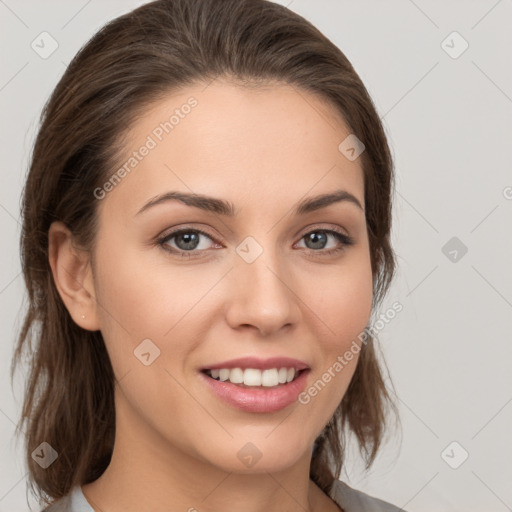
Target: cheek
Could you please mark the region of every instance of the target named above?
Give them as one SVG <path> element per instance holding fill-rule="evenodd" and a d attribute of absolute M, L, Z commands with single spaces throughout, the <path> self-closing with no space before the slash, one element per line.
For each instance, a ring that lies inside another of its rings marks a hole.
<path fill-rule="evenodd" d="M 180 335 L 184 326 L 198 325 L 197 321 L 203 311 L 204 304 L 201 300 L 220 278 L 211 268 L 200 269 L 200 265 L 190 265 L 171 263 L 154 248 L 142 252 L 128 248 L 122 249 L 121 240 L 117 244 L 112 242 L 104 245 L 98 254 L 98 268 L 95 285 L 97 292 L 101 330 L 117 374 L 125 373 L 133 364 L 138 365 L 133 352 L 143 341 L 150 338 L 163 353 L 172 338 L 172 355 L 175 361 L 180 361 L 195 344 L 194 338 L 198 339 L 199 327 L 188 331 L 188 338 Z"/>
<path fill-rule="evenodd" d="M 316 269 L 315 278 L 318 285 L 315 289 L 315 293 L 309 293 L 308 298 L 312 313 L 311 329 L 317 344 L 317 366 L 308 386 L 299 397 L 299 401 L 309 412 L 303 422 L 306 431 L 318 433 L 333 415 L 343 398 L 355 371 L 359 357 L 361 342 L 359 336 L 366 328 L 371 314 L 373 285 L 369 255 L 364 250 L 354 252 L 335 268 Z"/>
<path fill-rule="evenodd" d="M 371 275 L 366 272 L 358 273 L 355 272 L 349 276 L 346 276 L 337 288 L 330 289 L 332 300 L 328 310 L 329 317 L 332 319 L 332 328 L 334 332 L 338 333 L 339 337 L 346 341 L 347 338 L 354 339 L 366 327 L 370 317 L 372 304 L 372 280 Z"/>
<path fill-rule="evenodd" d="M 358 251 L 336 268 L 332 267 L 324 271 L 316 272 L 316 279 L 317 285 L 314 293 L 308 292 L 308 303 L 320 322 L 324 324 L 322 331 L 327 333 L 323 340 L 330 348 L 341 350 L 361 333 L 367 325 L 370 317 L 373 297 L 373 281 L 369 256 L 363 251 Z"/>

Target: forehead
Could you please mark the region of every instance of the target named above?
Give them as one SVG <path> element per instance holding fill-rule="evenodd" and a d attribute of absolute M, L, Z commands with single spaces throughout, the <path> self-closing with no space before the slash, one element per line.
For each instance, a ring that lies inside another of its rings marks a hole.
<path fill-rule="evenodd" d="M 342 188 L 348 190 L 364 204 L 364 185 L 360 159 L 351 162 L 339 151 L 338 146 L 350 133 L 342 118 L 332 105 L 312 93 L 284 84 L 267 84 L 262 87 L 243 87 L 218 79 L 210 84 L 199 84 L 175 92 L 155 103 L 130 127 L 121 164 L 126 170 L 120 183 L 108 196 L 108 204 L 124 211 L 122 215 L 133 215 L 141 204 L 151 197 L 170 190 L 178 190 L 228 198 L 238 207 L 237 197 L 243 196 L 243 203 L 262 207 L 264 202 L 294 203 L 303 196 L 319 194 Z"/>

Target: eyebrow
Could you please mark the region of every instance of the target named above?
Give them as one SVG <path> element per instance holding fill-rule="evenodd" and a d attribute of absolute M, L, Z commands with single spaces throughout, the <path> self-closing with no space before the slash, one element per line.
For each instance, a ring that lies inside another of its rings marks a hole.
<path fill-rule="evenodd" d="M 175 200 L 182 202 L 186 205 L 198 208 L 213 213 L 225 216 L 234 217 L 236 214 L 236 208 L 231 202 L 220 199 L 199 194 L 171 191 L 155 197 L 150 200 L 138 211 L 136 215 L 140 214 L 152 207 L 163 203 Z M 352 194 L 344 190 L 339 190 L 329 193 L 307 198 L 299 202 L 296 206 L 294 211 L 295 215 L 303 215 L 326 207 L 332 204 L 343 202 L 347 202 L 353 204 L 363 211 L 364 210 L 359 200 Z"/>

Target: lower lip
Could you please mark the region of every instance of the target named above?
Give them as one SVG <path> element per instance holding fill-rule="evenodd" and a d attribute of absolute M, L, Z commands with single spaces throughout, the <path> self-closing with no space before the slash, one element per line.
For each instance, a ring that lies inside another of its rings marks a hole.
<path fill-rule="evenodd" d="M 250 388 L 240 387 L 227 381 L 218 381 L 201 372 L 201 376 L 206 382 L 218 397 L 222 398 L 225 402 L 247 412 L 269 413 L 281 410 L 297 401 L 299 394 L 305 389 L 309 369 L 306 369 L 293 381 L 274 388 Z"/>

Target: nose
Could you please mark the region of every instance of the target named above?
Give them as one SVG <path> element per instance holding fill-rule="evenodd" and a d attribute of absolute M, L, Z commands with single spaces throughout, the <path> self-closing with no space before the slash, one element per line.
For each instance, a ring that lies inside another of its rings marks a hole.
<path fill-rule="evenodd" d="M 232 286 L 230 290 L 230 297 L 227 315 L 227 322 L 235 330 L 255 328 L 264 336 L 268 336 L 286 327 L 290 328 L 297 324 L 300 317 L 300 300 L 294 292 L 293 274 L 286 262 L 278 262 L 277 257 L 271 257 L 266 250 L 261 256 L 251 263 L 240 260 L 230 274 Z M 286 271 L 282 270 L 285 265 Z"/>

